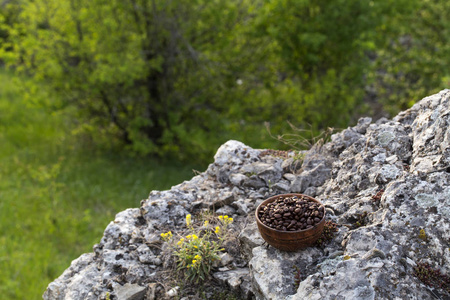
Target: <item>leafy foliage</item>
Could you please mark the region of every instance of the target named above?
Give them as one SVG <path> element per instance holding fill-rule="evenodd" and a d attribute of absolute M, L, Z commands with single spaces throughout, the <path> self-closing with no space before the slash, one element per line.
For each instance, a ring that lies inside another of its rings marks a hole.
<path fill-rule="evenodd" d="M 179 152 L 182 145 L 185 154 L 195 152 L 200 156 L 205 152 L 202 148 L 208 139 L 216 137 L 221 125 L 219 116 L 227 102 L 225 97 L 216 97 L 220 93 L 225 94 L 227 87 L 227 75 L 222 70 L 222 60 L 220 51 L 211 51 L 212 46 L 218 49 L 234 26 L 239 8 L 237 3 L 231 4 L 227 1 L 171 1 L 167 2 L 147 1 L 107 1 L 99 0 L 43 1 L 37 0 L 24 5 L 19 17 L 19 21 L 9 33 L 14 41 L 14 57 L 9 57 L 18 69 L 31 72 L 35 78 L 50 84 L 66 104 L 76 105 L 81 123 L 88 124 L 93 128 L 117 136 L 125 142 L 131 150 L 142 154 L 164 152 Z M 216 24 L 214 31 L 208 30 L 207 26 L 214 15 Z M 231 13 L 225 15 L 219 14 L 223 9 Z"/>
<path fill-rule="evenodd" d="M 283 0 L 148 1 L 62 0 L 23 0 L 7 4 L 0 14 L 0 58 L 18 70 L 33 76 L 38 82 L 34 89 L 43 84 L 49 85 L 62 101 L 60 105 L 76 107 L 78 132 L 90 136 L 92 141 L 102 144 L 113 139 L 124 143 L 127 150 L 138 154 L 174 155 L 182 159 L 210 160 L 213 151 L 227 139 L 234 138 L 260 148 L 275 147 L 262 124 L 270 121 L 271 131 L 277 133 L 289 131 L 288 121 L 300 128 L 311 128 L 316 136 L 319 130 L 331 127 L 347 127 L 368 107 L 382 108 L 392 114 L 411 106 L 415 101 L 448 85 L 450 76 L 448 69 L 449 46 L 448 15 L 450 8 L 448 3 L 435 0 L 431 1 Z"/>
<path fill-rule="evenodd" d="M 450 21 L 447 16 L 450 12 L 450 2 L 433 0 L 431 1 L 412 1 L 395 3 L 392 8 L 391 17 L 385 20 L 383 26 L 379 28 L 380 33 L 378 39 L 383 38 L 376 54 L 376 73 L 369 74 L 374 77 L 373 91 L 374 95 L 391 115 L 410 107 L 417 101 L 450 85 L 450 73 L 448 68 L 450 53 Z"/>

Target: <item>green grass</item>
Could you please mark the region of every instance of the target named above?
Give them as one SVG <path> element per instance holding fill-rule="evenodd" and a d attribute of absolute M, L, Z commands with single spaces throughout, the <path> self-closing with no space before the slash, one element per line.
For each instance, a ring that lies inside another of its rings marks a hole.
<path fill-rule="evenodd" d="M 41 100 L 30 96 L 16 79 L 15 75 L 0 69 L 0 294 L 2 299 L 40 299 L 48 284 L 60 275 L 69 266 L 71 261 L 83 253 L 92 251 L 92 246 L 99 241 L 107 224 L 114 219 L 115 214 L 129 207 L 139 207 L 140 200 L 146 198 L 151 190 L 163 190 L 192 177 L 192 167 L 173 162 L 159 162 L 153 159 L 133 158 L 105 151 L 93 151 L 93 147 L 86 147 L 86 141 L 80 144 L 80 139 L 71 134 L 72 128 L 65 111 L 54 112 L 41 105 L 44 101 L 48 104 L 53 102 L 44 92 L 40 93 Z"/>

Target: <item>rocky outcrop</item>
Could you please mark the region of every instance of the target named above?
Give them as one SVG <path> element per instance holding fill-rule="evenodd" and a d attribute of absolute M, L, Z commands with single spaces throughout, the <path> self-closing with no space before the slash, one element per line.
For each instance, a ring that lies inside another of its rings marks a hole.
<path fill-rule="evenodd" d="M 302 155 L 286 152 L 253 149 L 237 141 L 229 141 L 219 148 L 213 162 L 206 171 L 166 191 L 153 191 L 140 207 L 123 211 L 107 227 L 99 244 L 94 246 L 94 252 L 80 256 L 61 276 L 49 285 L 43 299 L 147 299 L 181 297 L 179 288 L 164 285 L 163 279 L 169 264 L 161 248 L 160 233 L 184 229 L 185 216 L 205 209 L 232 216 L 235 221 L 230 229 L 239 234 L 239 250 L 229 251 L 228 259 L 212 273 L 214 283 L 239 294 L 242 298 L 275 299 L 449 299 L 449 282 L 426 285 L 416 277 L 417 267 L 425 263 L 442 273 L 442 280 L 447 279 L 450 269 L 450 90 L 446 90 L 424 99 L 391 120 L 383 119 L 374 122 L 369 118 L 360 119 L 357 125 L 332 136 L 331 141 L 321 146 L 316 146 Z M 286 192 L 298 192 L 312 196 L 326 204 L 328 219 L 337 224 L 339 230 L 331 241 L 324 245 L 312 247 L 292 253 L 280 251 L 264 243 L 257 230 L 253 214 L 257 205 L 267 197 Z M 195 299 L 193 295 L 184 295 L 185 299 Z"/>

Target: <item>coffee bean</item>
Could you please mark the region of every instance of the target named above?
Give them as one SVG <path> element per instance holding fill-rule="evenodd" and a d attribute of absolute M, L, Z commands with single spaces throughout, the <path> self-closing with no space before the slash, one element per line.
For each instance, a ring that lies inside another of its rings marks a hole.
<path fill-rule="evenodd" d="M 280 198 L 268 204 L 261 207 L 257 215 L 259 219 L 265 225 L 280 230 L 296 231 L 310 228 L 317 224 L 323 219 L 324 211 L 324 207 L 315 202 L 310 201 L 307 197 L 283 197 L 285 198 Z"/>

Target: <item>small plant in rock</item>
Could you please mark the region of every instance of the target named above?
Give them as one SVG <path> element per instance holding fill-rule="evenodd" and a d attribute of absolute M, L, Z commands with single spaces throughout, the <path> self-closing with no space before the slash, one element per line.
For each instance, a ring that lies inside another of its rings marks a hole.
<path fill-rule="evenodd" d="M 303 277 L 300 268 L 298 266 L 294 265 L 293 267 L 294 269 L 293 274 L 294 272 L 294 285 L 296 290 L 297 290 L 300 284 L 300 283 L 303 279 Z"/>
<path fill-rule="evenodd" d="M 450 293 L 450 278 L 447 274 L 442 274 L 439 269 L 432 268 L 428 263 L 420 262 L 414 268 L 414 275 L 420 280 L 427 285 L 431 287 L 439 288 L 448 293 Z"/>
<path fill-rule="evenodd" d="M 360 227 L 366 226 L 369 222 L 369 217 L 368 212 L 364 211 L 363 213 L 358 213 L 354 215 L 349 217 L 349 221 L 353 224 L 348 225 L 344 225 L 350 229 L 356 229 Z"/>
<path fill-rule="evenodd" d="M 316 245 L 320 247 L 322 247 L 327 243 L 333 239 L 337 231 L 338 231 L 337 224 L 332 222 L 333 221 L 326 221 L 321 235 L 317 241 L 316 240 Z"/>
<path fill-rule="evenodd" d="M 379 204 L 382 197 L 384 193 L 384 189 L 380 189 L 376 194 L 372 196 L 372 199 L 377 206 Z"/>
<path fill-rule="evenodd" d="M 219 259 L 218 253 L 225 250 L 222 246 L 228 235 L 228 226 L 233 222 L 233 218 L 226 216 L 219 216 L 216 221 L 217 225 L 214 229 L 210 228 L 209 220 L 204 221 L 202 225 L 195 227 L 192 221 L 192 217 L 189 213 L 186 217 L 186 224 L 189 234 L 185 235 L 175 242 L 171 232 L 161 233 L 162 240 L 169 244 L 172 254 L 176 256 L 177 266 L 177 270 L 182 271 L 188 280 L 197 282 L 202 281 L 208 278 L 213 262 Z"/>
<path fill-rule="evenodd" d="M 420 229 L 419 232 L 418 238 L 425 242 L 429 239 L 428 238 L 424 229 Z"/>
<path fill-rule="evenodd" d="M 268 134 L 273 138 L 295 149 L 299 150 L 306 149 L 310 149 L 314 146 L 317 147 L 317 150 L 320 150 L 322 145 L 323 145 L 331 139 L 331 135 L 335 132 L 335 128 L 328 128 L 324 130 L 317 134 L 315 130 L 310 125 L 310 129 L 306 129 L 298 128 L 288 121 L 289 126 L 290 126 L 294 133 L 289 133 L 281 135 L 275 136 L 271 133 L 270 128 L 270 123 L 266 122 L 265 124 Z"/>

